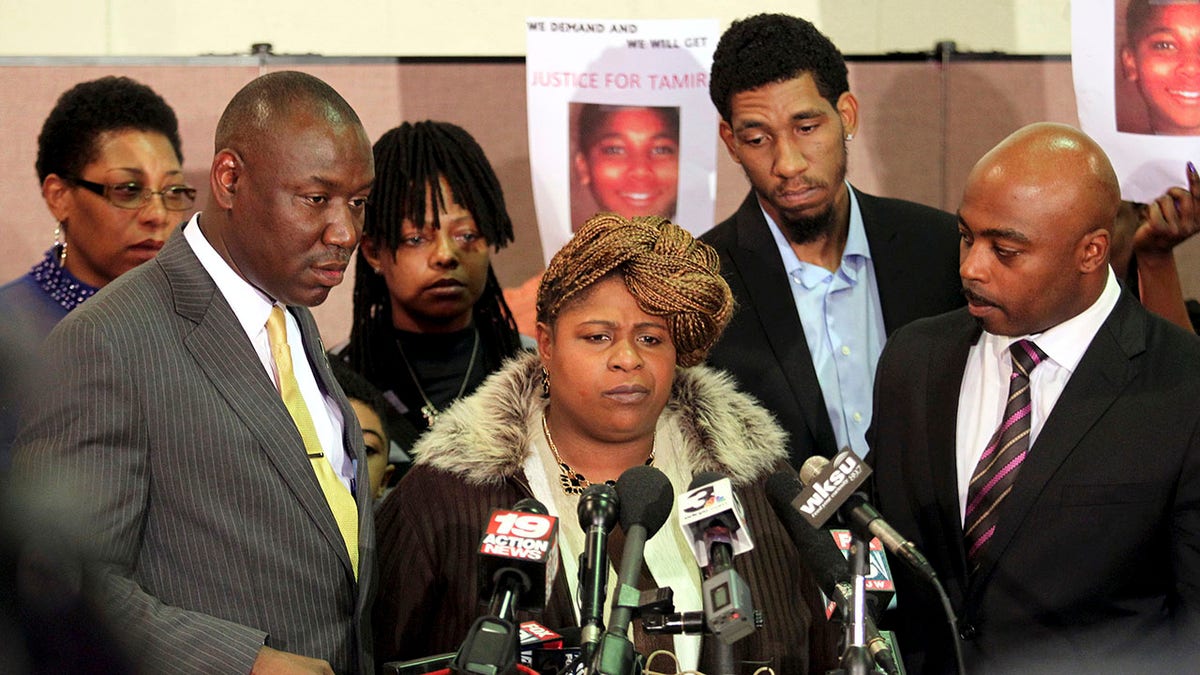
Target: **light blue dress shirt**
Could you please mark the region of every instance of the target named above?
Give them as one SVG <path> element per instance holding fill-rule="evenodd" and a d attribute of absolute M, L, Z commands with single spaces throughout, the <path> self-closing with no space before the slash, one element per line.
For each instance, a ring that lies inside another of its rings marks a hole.
<path fill-rule="evenodd" d="M 859 457 L 865 457 L 868 450 L 865 435 L 871 416 L 873 382 L 877 363 L 886 337 L 874 268 L 856 195 L 847 183 L 850 197 L 850 218 L 848 235 L 840 266 L 834 273 L 818 265 L 801 262 L 779 227 L 764 210 L 764 216 L 777 245 L 790 281 L 791 290 L 839 448 L 851 447 Z"/>

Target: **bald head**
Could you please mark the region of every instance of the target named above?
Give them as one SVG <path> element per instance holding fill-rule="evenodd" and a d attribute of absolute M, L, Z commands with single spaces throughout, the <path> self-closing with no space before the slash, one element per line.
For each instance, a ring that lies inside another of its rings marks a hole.
<path fill-rule="evenodd" d="M 260 76 L 246 85 L 231 99 L 218 123 L 215 136 L 215 151 L 230 149 L 244 151 L 285 128 L 293 117 L 301 114 L 323 118 L 331 125 L 340 126 L 354 125 L 361 127 L 361 123 L 356 113 L 340 94 L 325 82 L 311 75 L 295 71 L 281 71 Z"/>
<path fill-rule="evenodd" d="M 232 98 L 218 125 L 210 181 L 210 200 L 201 216 L 200 228 L 208 241 L 237 274 L 272 299 L 286 304 L 313 306 L 323 301 L 331 288 L 341 282 L 346 265 L 361 233 L 365 204 L 375 177 L 370 142 L 354 110 L 333 88 L 313 76 L 297 72 L 277 72 L 254 79 Z"/>
<path fill-rule="evenodd" d="M 959 212 L 962 240 L 960 273 L 972 312 L 989 332 L 1015 336 L 1039 333 L 1082 312 L 1100 296 L 1108 277 L 1109 241 L 1120 202 L 1119 183 L 1103 150 L 1084 133 L 1065 125 L 1041 123 L 1019 129 L 986 154 L 970 172 Z"/>
<path fill-rule="evenodd" d="M 1120 204 L 1119 182 L 1108 158 L 1099 145 L 1084 133 L 1070 126 L 1052 123 L 1037 123 L 1022 128 L 1012 134 L 981 158 L 968 177 L 968 184 L 979 181 L 986 189 L 1008 191 L 1014 199 L 1038 201 L 1065 214 L 1069 212 L 1073 218 L 1048 222 L 1046 226 L 1064 226 L 1069 224 L 1083 231 L 1099 228 L 1111 229 Z"/>

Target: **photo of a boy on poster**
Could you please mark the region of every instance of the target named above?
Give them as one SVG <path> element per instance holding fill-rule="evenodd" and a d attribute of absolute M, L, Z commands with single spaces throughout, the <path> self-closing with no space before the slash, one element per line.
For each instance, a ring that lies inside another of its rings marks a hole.
<path fill-rule="evenodd" d="M 678 107 L 604 104 L 598 103 L 570 103 L 571 169 L 571 223 L 582 223 L 597 212 L 608 211 L 627 217 L 655 215 L 674 220 L 678 196 L 680 152 L 680 112 Z"/>
<path fill-rule="evenodd" d="M 1166 136 L 1200 136 L 1200 0 L 1117 0 L 1115 11 L 1115 46 L 1119 58 L 1115 80 L 1115 101 L 1116 127 L 1119 132 Z"/>

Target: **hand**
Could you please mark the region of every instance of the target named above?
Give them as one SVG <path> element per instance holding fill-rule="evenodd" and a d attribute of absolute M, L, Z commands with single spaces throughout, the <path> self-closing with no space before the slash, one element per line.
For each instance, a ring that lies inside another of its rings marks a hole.
<path fill-rule="evenodd" d="M 260 650 L 252 667 L 251 675 L 288 675 L 292 674 L 303 675 L 334 675 L 331 667 L 326 661 L 289 653 L 273 649 L 264 645 Z"/>
<path fill-rule="evenodd" d="M 1187 166 L 1188 189 L 1173 187 L 1148 206 L 1141 215 L 1138 227 L 1134 235 L 1134 250 L 1139 260 L 1148 256 L 1171 255 L 1173 248 L 1200 230 L 1200 177 L 1193 163 L 1189 162 Z"/>

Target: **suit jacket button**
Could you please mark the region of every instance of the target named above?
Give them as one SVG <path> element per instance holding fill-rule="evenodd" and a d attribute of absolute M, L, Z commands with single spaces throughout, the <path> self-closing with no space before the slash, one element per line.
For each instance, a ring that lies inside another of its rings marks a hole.
<path fill-rule="evenodd" d="M 968 623 L 961 626 L 959 634 L 961 639 L 964 641 L 969 641 L 975 638 L 978 632 L 976 628 L 973 624 Z"/>

